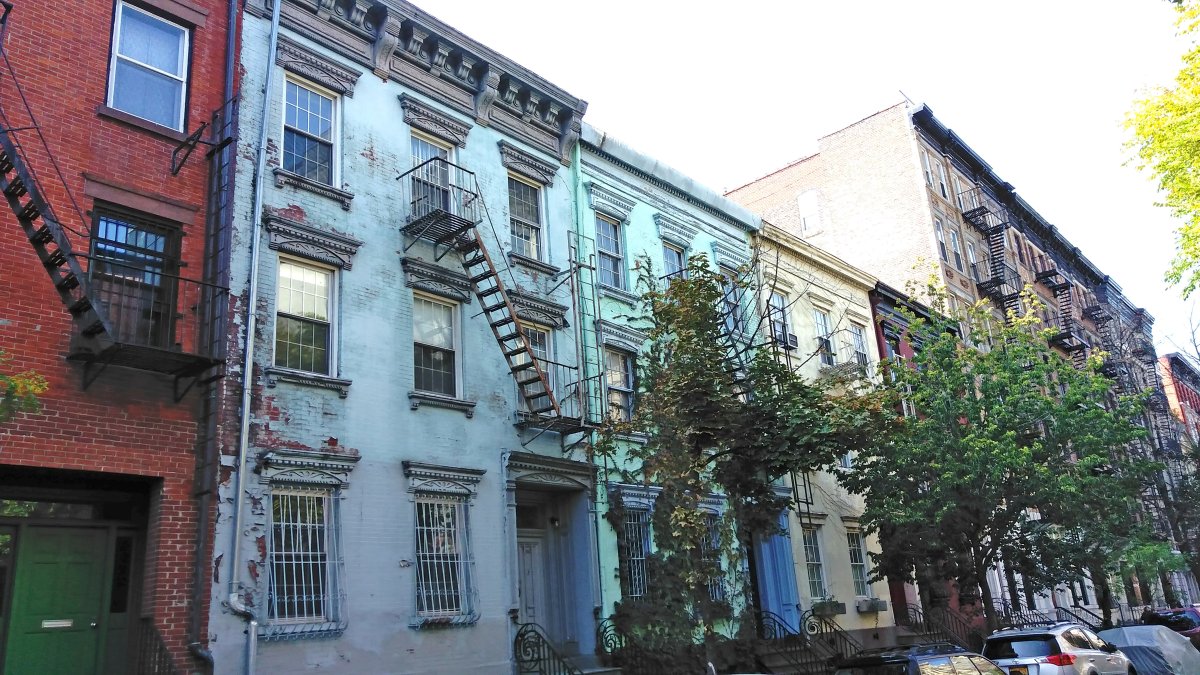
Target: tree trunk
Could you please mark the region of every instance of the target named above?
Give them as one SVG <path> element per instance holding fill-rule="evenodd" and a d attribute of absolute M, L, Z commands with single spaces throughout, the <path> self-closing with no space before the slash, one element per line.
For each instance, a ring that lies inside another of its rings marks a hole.
<path fill-rule="evenodd" d="M 998 626 L 998 619 L 996 609 L 993 600 L 992 592 L 986 576 L 987 570 L 979 561 L 979 557 L 972 551 L 972 561 L 976 577 L 979 581 L 980 595 L 983 605 L 986 627 L 988 631 L 995 630 Z"/>
<path fill-rule="evenodd" d="M 1096 593 L 1097 597 L 1097 601 L 1102 613 L 1102 622 L 1104 627 L 1111 627 L 1115 625 L 1112 619 L 1112 605 L 1113 596 L 1108 577 L 1099 565 L 1092 565 L 1089 570 Z"/>

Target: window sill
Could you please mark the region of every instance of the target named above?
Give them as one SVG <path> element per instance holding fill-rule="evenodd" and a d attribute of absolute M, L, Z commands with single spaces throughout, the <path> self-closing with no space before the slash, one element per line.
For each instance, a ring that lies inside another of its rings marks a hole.
<path fill-rule="evenodd" d="M 640 301 L 640 297 L 627 291 L 610 286 L 599 284 L 600 295 L 633 307 L 636 307 Z"/>
<path fill-rule="evenodd" d="M 258 635 L 259 639 L 263 641 L 270 641 L 320 639 L 338 637 L 343 634 L 347 626 L 346 622 L 326 622 L 322 623 L 306 623 L 266 625 Z"/>
<path fill-rule="evenodd" d="M 531 270 L 553 276 L 558 274 L 562 271 L 557 267 L 545 262 L 519 254 L 510 251 L 507 255 L 510 262 L 519 266 L 527 268 Z"/>
<path fill-rule="evenodd" d="M 280 382 L 284 382 L 326 389 L 338 392 L 340 398 L 346 398 L 352 381 L 350 380 L 336 378 L 326 375 L 276 367 L 267 367 L 264 371 L 267 376 L 267 386 L 273 388 Z"/>
<path fill-rule="evenodd" d="M 275 167 L 273 171 L 275 178 L 276 187 L 290 186 L 328 198 L 339 203 L 343 210 L 349 210 L 354 194 L 298 175 L 279 167 Z"/>
<path fill-rule="evenodd" d="M 188 138 L 186 134 L 176 130 L 105 105 L 99 105 L 96 110 L 96 114 L 100 117 L 105 118 L 137 128 L 174 143 L 181 143 Z"/>
<path fill-rule="evenodd" d="M 471 626 L 477 623 L 480 617 L 478 613 L 472 613 L 463 615 L 433 616 L 416 616 L 409 624 L 410 628 L 419 630 L 424 629 L 451 628 L 466 626 Z"/>
<path fill-rule="evenodd" d="M 630 442 L 643 445 L 648 442 L 649 438 L 648 434 L 632 432 L 633 433 L 614 433 L 613 438 L 620 441 Z"/>
<path fill-rule="evenodd" d="M 410 391 L 408 395 L 410 402 L 410 410 L 417 410 L 421 405 L 451 409 L 463 411 L 467 418 L 472 418 L 477 402 L 475 401 L 461 399 L 428 392 Z"/>

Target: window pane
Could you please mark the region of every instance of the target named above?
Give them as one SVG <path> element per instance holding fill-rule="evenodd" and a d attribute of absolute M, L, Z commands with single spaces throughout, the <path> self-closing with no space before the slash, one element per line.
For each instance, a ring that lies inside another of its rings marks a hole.
<path fill-rule="evenodd" d="M 665 275 L 675 275 L 683 272 L 685 264 L 683 251 L 665 243 L 663 246 L 664 266 Z"/>
<path fill-rule="evenodd" d="M 814 528 L 802 528 L 802 540 L 807 568 L 807 573 L 809 585 L 810 597 L 814 599 L 819 598 L 825 598 L 826 594 L 825 582 L 823 574 L 823 567 L 818 536 L 818 531 Z"/>
<path fill-rule="evenodd" d="M 327 322 L 329 318 L 328 298 L 329 294 L 330 272 L 293 263 L 280 261 L 279 311 L 301 317 Z"/>
<path fill-rule="evenodd" d="M 119 56 L 134 60 L 180 78 L 184 75 L 184 60 L 183 47 L 185 32 L 181 27 L 175 26 L 135 9 L 121 5 L 121 31 L 118 50 Z"/>
<path fill-rule="evenodd" d="M 852 577 L 854 583 L 856 596 L 870 596 L 870 590 L 868 582 L 868 572 L 864 540 L 861 532 L 848 532 L 847 536 Z"/>
<path fill-rule="evenodd" d="M 178 129 L 181 124 L 181 113 L 183 82 L 128 61 L 118 59 L 115 65 L 113 88 L 113 107 L 142 118 L 173 129 Z"/>
<path fill-rule="evenodd" d="M 514 178 L 509 178 L 510 215 L 531 223 L 540 223 L 538 189 Z"/>
<path fill-rule="evenodd" d="M 414 341 L 427 345 L 444 349 L 452 350 L 454 346 L 454 327 L 453 316 L 454 310 L 452 306 L 418 297 L 414 301 Z"/>
<path fill-rule="evenodd" d="M 333 122 L 332 118 L 333 102 L 331 98 L 290 81 L 287 84 L 287 94 L 285 100 L 285 120 L 292 128 L 325 141 L 332 140 Z"/>
<path fill-rule="evenodd" d="M 414 343 L 415 388 L 418 390 L 436 393 L 448 396 L 456 396 L 456 382 L 455 355 L 452 350 L 445 350 Z"/>
<path fill-rule="evenodd" d="M 618 225 L 602 217 L 597 217 L 596 221 L 597 231 L 597 245 L 600 250 L 617 256 L 621 255 L 621 250 Z"/>
<path fill-rule="evenodd" d="M 601 253 L 599 257 L 600 267 L 600 282 L 605 285 L 620 289 L 624 289 L 624 282 L 623 263 L 622 259 Z"/>
<path fill-rule="evenodd" d="M 269 601 L 270 618 L 290 623 L 329 621 L 331 604 L 328 580 L 329 558 L 327 509 L 329 494 L 313 494 L 278 492 L 272 494 L 271 591 Z"/>

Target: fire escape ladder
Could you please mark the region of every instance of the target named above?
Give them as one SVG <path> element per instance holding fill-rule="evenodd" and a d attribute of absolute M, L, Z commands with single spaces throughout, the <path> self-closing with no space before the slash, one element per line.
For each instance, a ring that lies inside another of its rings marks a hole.
<path fill-rule="evenodd" d="M 14 213 L 20 226 L 39 257 L 63 303 L 68 309 L 88 351 L 100 353 L 115 345 L 103 308 L 91 300 L 86 272 L 81 266 L 59 221 L 42 195 L 37 182 L 25 163 L 19 144 L 10 130 L 0 130 L 0 190 Z"/>

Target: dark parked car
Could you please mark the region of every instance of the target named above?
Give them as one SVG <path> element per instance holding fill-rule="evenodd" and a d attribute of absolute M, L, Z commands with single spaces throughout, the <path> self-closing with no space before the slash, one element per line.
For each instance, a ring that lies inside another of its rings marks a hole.
<path fill-rule="evenodd" d="M 936 643 L 909 647 L 867 652 L 853 658 L 840 661 L 835 675 L 1004 675 L 1003 671 L 985 657 L 947 643 Z"/>
<path fill-rule="evenodd" d="M 1147 625 L 1163 625 L 1188 638 L 1195 647 L 1200 650 L 1200 610 L 1194 607 L 1167 609 L 1149 611 L 1142 615 L 1142 622 Z"/>

